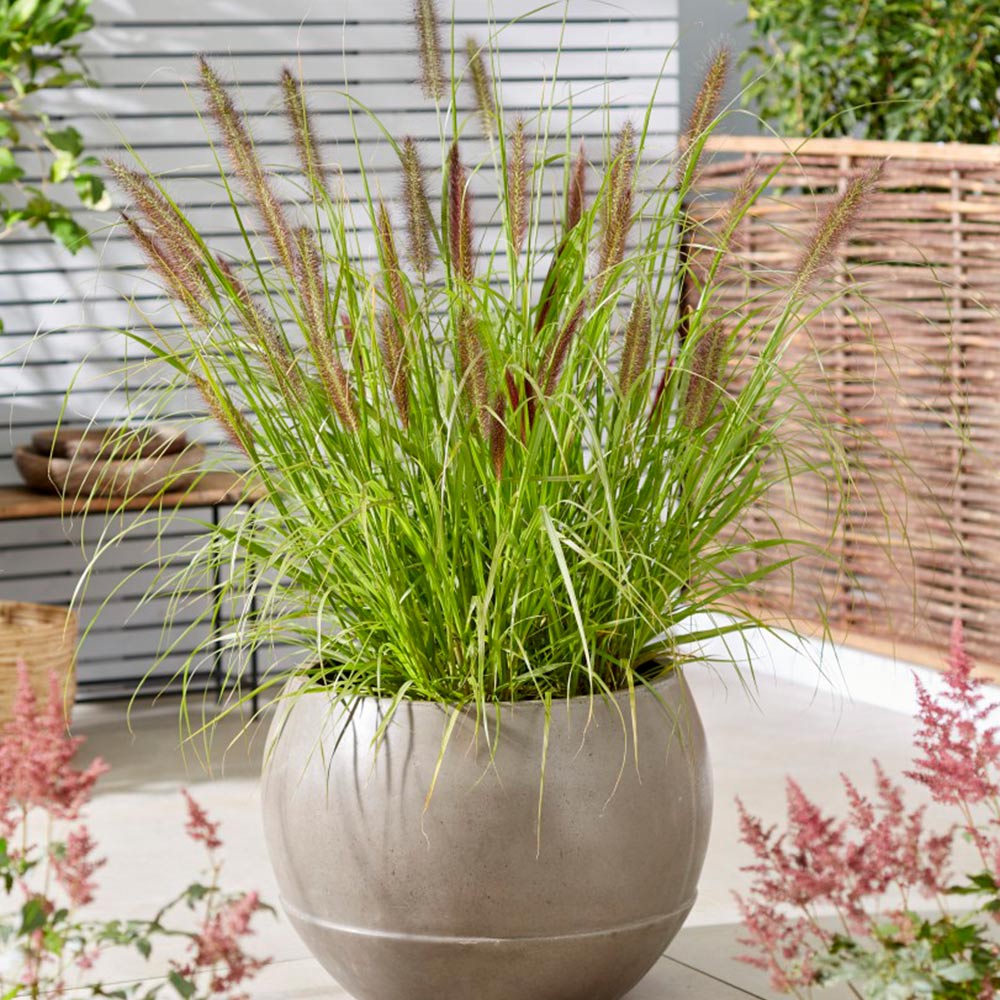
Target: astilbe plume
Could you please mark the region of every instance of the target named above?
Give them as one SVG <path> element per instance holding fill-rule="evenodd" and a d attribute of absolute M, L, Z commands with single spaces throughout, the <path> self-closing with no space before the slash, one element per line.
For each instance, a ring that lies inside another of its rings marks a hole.
<path fill-rule="evenodd" d="M 402 199 L 406 212 L 409 258 L 414 268 L 421 274 L 425 274 L 430 270 L 432 262 L 432 250 L 431 217 L 424 172 L 416 142 L 411 136 L 407 136 L 403 142 L 400 153 L 402 172 Z"/>
<path fill-rule="evenodd" d="M 635 184 L 636 139 L 634 126 L 627 120 L 619 132 L 606 178 L 600 206 L 599 220 L 601 233 L 600 237 L 597 290 L 598 299 L 610 279 L 610 271 L 621 263 L 624 258 L 628 236 L 632 225 Z"/>
<path fill-rule="evenodd" d="M 497 114 L 493 90 L 493 82 L 486 64 L 483 48 L 476 39 L 469 37 L 466 41 L 467 70 L 483 134 L 488 138 L 495 136 L 497 125 Z"/>
<path fill-rule="evenodd" d="M 227 87 L 206 58 L 199 57 L 199 77 L 210 115 L 215 122 L 232 165 L 260 216 L 279 261 L 293 280 L 299 280 L 299 270 L 292 229 L 282 206 L 259 159 L 245 115 L 238 111 Z"/>
<path fill-rule="evenodd" d="M 73 768 L 73 759 L 84 739 L 68 736 L 63 686 L 55 674 L 50 675 L 46 701 L 41 706 L 31 683 L 27 666 L 22 660 L 17 667 L 17 686 L 11 719 L 4 728 L 0 740 L 0 836 L 8 836 L 24 812 L 39 808 L 60 820 L 75 820 L 88 799 L 97 780 L 108 769 L 106 763 L 98 757 L 84 770 Z"/>
<path fill-rule="evenodd" d="M 285 113 L 290 126 L 291 135 L 299 160 L 302 171 L 308 181 L 329 194 L 328 172 L 321 154 L 318 138 L 313 126 L 302 82 L 287 67 L 282 70 L 280 79 Z"/>
<path fill-rule="evenodd" d="M 442 66 L 442 52 L 439 23 L 436 6 L 433 0 L 415 0 L 413 7 L 415 24 L 417 28 L 419 61 L 421 72 L 421 84 L 424 95 L 435 100 L 441 100 L 445 93 L 445 76 Z"/>
<path fill-rule="evenodd" d="M 95 901 L 96 873 L 106 862 L 96 857 L 97 844 L 79 817 L 92 796 L 96 780 L 109 769 L 99 757 L 83 770 L 72 763 L 84 739 L 68 734 L 60 678 L 50 674 L 48 700 L 43 705 L 34 692 L 26 665 L 18 664 L 17 687 L 11 719 L 0 732 L 0 837 L 9 838 L 0 854 L 0 940 L 6 961 L 0 961 L 0 993 L 5 997 L 26 996 L 131 997 L 155 1000 L 163 988 L 194 1000 L 224 995 L 239 1000 L 232 990 L 248 981 L 265 963 L 243 951 L 243 939 L 252 933 L 251 918 L 265 908 L 256 893 L 224 894 L 217 883 L 222 864 L 215 853 L 222 845 L 218 826 L 187 792 L 187 834 L 210 851 L 212 881 L 196 881 L 149 920 L 86 920 L 74 912 Z M 130 948 L 147 958 L 157 937 L 188 940 L 191 960 L 167 958 L 168 978 L 160 983 L 122 983 L 110 994 L 102 982 L 86 982 L 84 977 L 109 949 Z M 183 905 L 189 911 L 203 910 L 196 931 L 172 925 L 171 912 Z M 34 839 L 38 830 L 45 831 L 41 842 Z M 63 832 L 63 823 L 77 824 Z"/>
<path fill-rule="evenodd" d="M 960 621 L 956 620 L 952 630 L 944 690 L 935 698 L 917 678 L 916 683 L 919 712 L 919 726 L 915 736 L 915 744 L 920 753 L 907 775 L 928 788 L 935 800 L 947 804 L 967 803 L 974 804 L 1000 796 L 1000 725 L 985 725 L 997 708 L 986 697 L 981 686 L 972 676 L 973 664 L 966 650 Z"/>
<path fill-rule="evenodd" d="M 754 877 L 747 897 L 736 896 L 743 921 L 743 943 L 753 950 L 742 959 L 768 972 L 774 989 L 800 996 L 831 982 L 856 981 L 855 996 L 991 997 L 1000 985 L 1000 952 L 986 929 L 1000 907 L 1000 750 L 997 727 L 987 723 L 998 706 L 987 698 L 964 647 L 961 624 L 954 624 L 943 691 L 936 698 L 917 680 L 918 710 L 914 768 L 905 775 L 927 788 L 935 802 L 958 807 L 961 821 L 939 834 L 926 829 L 926 807 L 907 809 L 903 789 L 875 762 L 875 796 L 869 799 L 848 776 L 842 776 L 848 807 L 845 819 L 825 815 L 791 778 L 787 783 L 787 818 L 785 828 L 767 827 L 738 803 L 741 841 L 752 851 L 755 862 L 744 869 Z M 956 830 L 978 849 L 985 870 L 957 884 L 952 870 Z M 943 906 L 947 895 L 959 895 L 965 908 L 974 897 L 985 898 L 981 906 L 956 918 Z M 942 914 L 934 919 L 911 910 L 913 893 L 938 902 Z M 840 930 L 832 930 L 817 919 L 828 910 L 840 918 Z M 973 810 L 984 802 L 988 807 L 981 818 Z M 896 992 L 882 992 L 891 983 Z"/>
<path fill-rule="evenodd" d="M 462 162 L 457 141 L 450 146 L 448 164 L 448 232 L 452 272 L 468 283 L 472 283 L 474 276 L 473 231 L 471 208 L 471 194 L 468 189 L 468 180 L 466 171 Z"/>
<path fill-rule="evenodd" d="M 507 200 L 509 216 L 508 221 L 512 248 L 515 255 L 519 255 L 523 248 L 528 229 L 530 199 L 531 195 L 528 156 L 528 146 L 525 121 L 520 115 L 516 120 L 508 142 L 507 153 Z"/>

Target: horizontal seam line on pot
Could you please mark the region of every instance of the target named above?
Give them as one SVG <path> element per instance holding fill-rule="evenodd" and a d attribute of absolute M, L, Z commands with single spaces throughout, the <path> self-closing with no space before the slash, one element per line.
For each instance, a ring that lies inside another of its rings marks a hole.
<path fill-rule="evenodd" d="M 540 941 L 554 941 L 602 937 L 617 933 L 650 927 L 668 920 L 688 911 L 692 908 L 697 898 L 696 892 L 691 898 L 675 910 L 662 915 L 598 930 L 551 935 L 515 935 L 504 937 L 482 937 L 466 935 L 442 935 L 387 931 L 375 928 L 364 928 L 345 925 L 309 915 L 279 895 L 280 904 L 288 915 L 309 924 L 338 932 L 360 936 L 399 940 L 409 940 L 433 943 L 460 943 L 483 944 Z"/>

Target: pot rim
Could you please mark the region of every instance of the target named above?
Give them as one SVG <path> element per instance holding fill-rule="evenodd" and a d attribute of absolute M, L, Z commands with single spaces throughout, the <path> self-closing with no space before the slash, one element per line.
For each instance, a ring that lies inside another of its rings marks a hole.
<path fill-rule="evenodd" d="M 363 696 L 354 699 L 344 700 L 344 704 L 372 705 L 388 707 L 395 702 L 394 712 L 404 708 L 422 711 L 438 711 L 456 708 L 463 713 L 479 710 L 477 703 L 471 701 L 458 706 L 438 700 L 402 698 Z M 684 676 L 684 663 L 675 663 L 665 674 L 652 681 L 635 683 L 634 688 L 637 697 L 643 696 L 644 692 L 654 692 L 674 686 L 682 686 L 686 691 L 687 685 Z M 588 694 L 577 695 L 570 698 L 563 697 L 553 698 L 550 704 L 553 712 L 559 706 L 594 701 L 605 702 L 611 699 L 617 702 L 629 699 L 629 688 L 618 688 L 608 692 L 596 690 Z M 295 689 L 307 684 L 306 678 L 299 673 L 288 679 L 275 701 L 276 706 L 302 697 L 317 695 L 328 695 L 328 689 L 317 685 L 307 692 L 298 693 Z M 521 707 L 525 709 L 543 710 L 545 703 L 540 698 L 488 702 L 486 707 L 495 706 L 498 711 L 514 711 Z"/>

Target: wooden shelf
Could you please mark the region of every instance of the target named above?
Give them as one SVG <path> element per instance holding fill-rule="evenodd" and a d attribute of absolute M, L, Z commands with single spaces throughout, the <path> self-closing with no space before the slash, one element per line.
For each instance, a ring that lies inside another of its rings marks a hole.
<path fill-rule="evenodd" d="M 156 495 L 138 495 L 132 498 L 114 497 L 66 497 L 39 493 L 25 487 L 0 487 L 0 521 L 81 515 L 110 512 L 198 507 L 209 507 L 250 503 L 260 498 L 259 492 L 251 488 L 244 477 L 229 473 L 214 472 L 206 474 L 193 486 L 186 491 Z"/>

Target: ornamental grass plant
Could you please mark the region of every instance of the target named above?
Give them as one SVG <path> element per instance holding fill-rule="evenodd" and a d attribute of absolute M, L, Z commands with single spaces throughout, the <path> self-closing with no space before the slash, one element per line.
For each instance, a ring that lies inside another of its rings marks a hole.
<path fill-rule="evenodd" d="M 572 110 L 553 99 L 534 114 L 508 112 L 499 68 L 501 27 L 485 42 L 454 38 L 447 44 L 430 0 L 416 3 L 414 71 L 438 120 L 440 142 L 432 149 L 378 126 L 399 161 L 399 188 L 384 191 L 363 162 L 356 121 L 370 112 L 347 94 L 364 198 L 353 202 L 312 121 L 305 85 L 287 69 L 279 81 L 300 184 L 295 204 L 281 198 L 232 88 L 206 58 L 197 75 L 221 184 L 244 240 L 240 257 L 217 255 L 171 194 L 171 184 L 128 162 L 108 165 L 130 206 L 122 216 L 150 266 L 176 303 L 184 336 L 132 328 L 126 335 L 194 387 L 242 457 L 248 480 L 262 491 L 250 514 L 236 513 L 206 534 L 159 577 L 149 596 L 186 594 L 209 581 L 213 599 L 202 620 L 222 624 L 181 669 L 185 686 L 213 662 L 220 642 L 234 655 L 224 680 L 231 708 L 298 675 L 333 685 L 338 697 L 406 698 L 471 708 L 485 721 L 495 704 L 537 698 L 546 702 L 648 685 L 690 656 L 690 643 L 742 629 L 757 620 L 747 612 L 746 594 L 756 580 L 796 557 L 795 538 L 751 537 L 743 517 L 773 487 L 806 469 L 835 481 L 844 473 L 835 419 L 812 406 L 809 386 L 782 362 L 823 294 L 824 270 L 879 179 L 877 170 L 856 176 L 804 246 L 781 304 L 720 309 L 714 283 L 728 265 L 730 245 L 768 178 L 753 171 L 731 202 L 717 205 L 726 222 L 711 241 L 702 241 L 684 203 L 701 168 L 701 147 L 719 119 L 730 55 L 715 56 L 676 154 L 652 149 L 648 139 L 655 92 L 644 115 L 608 130 L 602 148 L 590 148 L 573 138 Z M 291 652 L 251 690 L 243 669 L 252 650 L 277 645 Z M 554 111 L 569 112 L 570 130 L 551 128 Z M 479 161 L 466 150 L 475 144 L 487 151 Z M 374 234 L 375 253 L 366 255 L 366 234 Z M 495 181 L 495 197 L 477 191 Z"/>

